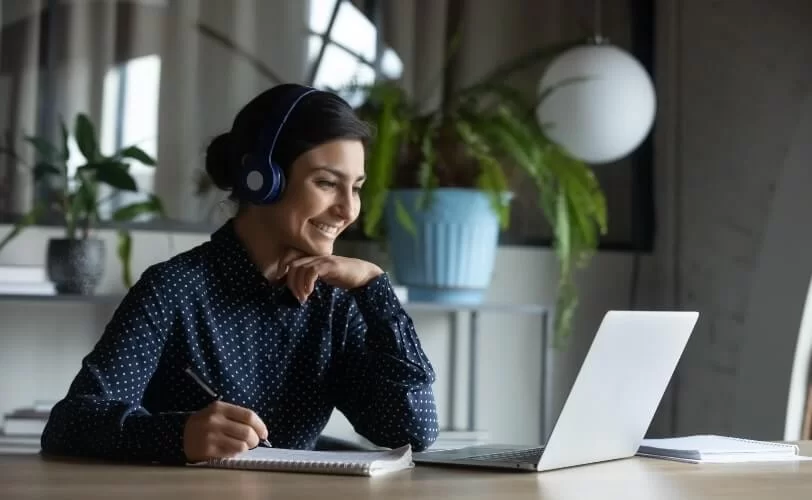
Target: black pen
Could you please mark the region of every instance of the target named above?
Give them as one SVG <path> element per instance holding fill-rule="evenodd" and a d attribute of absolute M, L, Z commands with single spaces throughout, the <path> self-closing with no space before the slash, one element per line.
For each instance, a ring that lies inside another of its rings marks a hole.
<path fill-rule="evenodd" d="M 218 394 L 207 384 L 193 371 L 191 367 L 187 367 L 185 371 L 197 384 L 213 398 L 217 400 L 222 400 L 222 396 Z M 260 441 L 260 445 L 270 448 L 272 448 L 271 443 L 266 439 Z"/>

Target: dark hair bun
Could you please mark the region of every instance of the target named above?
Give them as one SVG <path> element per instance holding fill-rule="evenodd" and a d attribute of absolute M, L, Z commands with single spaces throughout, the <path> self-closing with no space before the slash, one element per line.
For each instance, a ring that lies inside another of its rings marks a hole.
<path fill-rule="evenodd" d="M 224 133 L 214 138 L 207 148 L 205 162 L 205 168 L 208 174 L 216 186 L 223 190 L 231 190 L 234 186 L 234 174 L 231 163 L 232 140 L 230 133 Z"/>

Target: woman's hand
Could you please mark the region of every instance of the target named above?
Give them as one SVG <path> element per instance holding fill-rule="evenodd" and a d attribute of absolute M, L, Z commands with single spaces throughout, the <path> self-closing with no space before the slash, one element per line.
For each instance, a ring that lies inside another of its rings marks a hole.
<path fill-rule="evenodd" d="M 185 425 L 183 443 L 185 455 L 190 462 L 203 461 L 208 459 L 229 457 L 256 447 L 261 439 L 267 439 L 268 433 L 266 426 L 262 421 L 252 410 L 220 401 L 215 401 L 203 409 L 190 416 Z"/>
<path fill-rule="evenodd" d="M 357 288 L 365 285 L 370 281 L 384 273 L 379 266 L 363 260 L 332 255 L 324 256 L 301 256 L 301 254 L 293 254 L 282 262 L 280 268 L 288 271 L 284 277 L 288 287 L 296 298 L 302 303 L 312 294 L 316 281 L 320 279 L 329 284 L 340 288 L 349 289 Z"/>

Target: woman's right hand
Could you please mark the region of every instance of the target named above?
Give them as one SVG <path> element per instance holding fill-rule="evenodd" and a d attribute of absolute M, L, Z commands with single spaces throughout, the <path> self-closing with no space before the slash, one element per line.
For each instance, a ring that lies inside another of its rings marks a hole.
<path fill-rule="evenodd" d="M 190 416 L 185 425 L 184 432 L 184 452 L 189 462 L 203 461 L 208 459 L 229 457 L 256 447 L 260 440 L 267 439 L 268 433 L 266 426 L 258 416 L 252 410 L 221 401 L 216 401 Z"/>

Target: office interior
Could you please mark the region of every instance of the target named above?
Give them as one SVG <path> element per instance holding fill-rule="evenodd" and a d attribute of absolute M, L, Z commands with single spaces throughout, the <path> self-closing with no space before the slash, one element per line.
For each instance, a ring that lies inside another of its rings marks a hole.
<path fill-rule="evenodd" d="M 88 235 L 104 242 L 103 274 L 90 294 L 55 293 L 46 269 L 48 241 L 66 235 L 60 211 L 43 215 L 0 249 L 0 418 L 60 399 L 128 288 L 118 252 L 120 228 L 129 230 L 132 279 L 149 267 L 203 242 L 234 213 L 223 192 L 201 188 L 205 145 L 230 127 L 234 115 L 252 96 L 277 83 L 294 82 L 337 91 L 360 110 L 366 95 L 351 85 L 392 81 L 425 110 L 442 108 L 445 99 L 519 60 L 523 66 L 501 81 L 531 101 L 539 96 L 545 76 L 566 49 L 541 57 L 537 54 L 575 40 L 582 47 L 614 46 L 629 79 L 593 95 L 574 93 L 590 102 L 568 104 L 597 114 L 567 131 L 614 127 L 621 152 L 608 160 L 584 161 L 605 194 L 607 225 L 587 263 L 574 272 L 578 301 L 567 338 L 557 343 L 554 324 L 561 271 L 552 231 L 532 182 L 516 178 L 509 227 L 500 230 L 492 271 L 479 304 L 430 303 L 403 298 L 438 375 L 435 390 L 444 444 L 545 442 L 605 313 L 610 310 L 692 310 L 701 315 L 647 432 L 650 437 L 713 433 L 769 440 L 812 440 L 812 310 L 809 306 L 812 240 L 803 215 L 811 212 L 812 65 L 810 61 L 812 3 L 802 0 L 234 0 L 1 0 L 0 5 L 0 146 L 21 155 L 0 157 L 0 239 L 49 195 L 49 187 L 17 162 L 36 162 L 38 151 L 26 136 L 58 140 L 60 119 L 72 126 L 80 113 L 94 124 L 102 152 L 135 143 L 157 161 L 155 166 L 136 164 L 130 170 L 139 191 L 113 192 Z M 373 260 L 399 280 L 386 247 L 356 227 L 340 237 L 336 253 Z M 116 206 L 159 197 L 164 214 L 145 213 L 127 222 L 110 220 Z M 338 411 L 323 433 L 340 439 L 363 441 Z M 594 67 L 576 66 L 570 71 L 616 71 L 595 57 Z M 82 164 L 78 143 L 71 141 L 70 170 Z M 16 270 L 25 269 L 40 277 L 27 283 Z M 38 450 L 35 432 L 26 451 Z"/>

